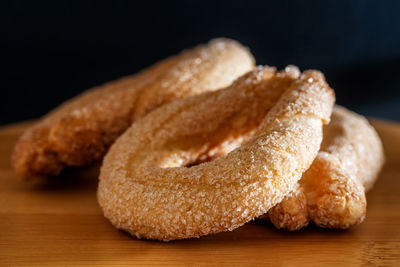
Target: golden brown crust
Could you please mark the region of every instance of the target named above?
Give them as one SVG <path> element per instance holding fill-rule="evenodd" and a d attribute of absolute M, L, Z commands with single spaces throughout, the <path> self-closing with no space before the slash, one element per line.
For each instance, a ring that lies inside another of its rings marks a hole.
<path fill-rule="evenodd" d="M 332 114 L 331 123 L 324 128 L 324 137 L 320 151 L 310 168 L 303 176 L 297 189 L 269 212 L 268 216 L 277 228 L 286 228 L 290 230 L 296 230 L 308 225 L 308 220 L 297 221 L 297 217 L 308 218 L 319 226 L 333 228 L 347 228 L 363 221 L 366 213 L 366 203 L 365 190 L 369 190 L 373 185 L 384 162 L 384 156 L 381 142 L 376 132 L 366 119 L 342 107 L 336 106 Z M 305 197 L 307 205 L 303 205 Z"/>
<path fill-rule="evenodd" d="M 277 229 L 283 228 L 292 231 L 297 230 L 308 225 L 309 221 L 309 218 L 307 206 L 307 200 L 302 187 L 298 183 L 293 191 L 288 194 L 282 201 L 273 207 L 265 214 L 259 217 L 259 219 L 267 220 L 271 221 Z"/>
<path fill-rule="evenodd" d="M 56 175 L 66 166 L 79 166 L 88 164 L 102 157 L 110 145 L 132 122 L 159 106 L 170 101 L 207 91 L 211 91 L 228 85 L 236 78 L 250 70 L 254 67 L 254 60 L 248 50 L 235 41 L 224 39 L 215 39 L 208 44 L 185 51 L 178 55 L 167 59 L 137 74 L 114 81 L 87 91 L 62 105 L 47 115 L 37 124 L 25 132 L 16 145 L 12 158 L 14 169 L 21 177 L 29 178 L 37 176 Z"/>
<path fill-rule="evenodd" d="M 144 119 L 136 121 L 112 146 L 103 161 L 98 190 L 98 201 L 105 215 L 115 227 L 125 230 L 139 238 L 159 239 L 164 241 L 194 237 L 235 229 L 250 220 L 264 213 L 291 191 L 305 170 L 309 168 L 318 151 L 322 137 L 322 127 L 329 119 L 334 100 L 333 92 L 326 83 L 322 74 L 316 71 L 307 71 L 297 80 L 298 71 L 292 67 L 286 71 L 277 73 L 272 68 L 260 68 L 240 78 L 231 86 L 225 89 L 192 97 L 165 105 L 147 115 Z M 194 163 L 224 153 L 239 145 L 224 157 L 190 167 Z M 246 141 L 242 145 L 238 137 L 243 136 Z"/>

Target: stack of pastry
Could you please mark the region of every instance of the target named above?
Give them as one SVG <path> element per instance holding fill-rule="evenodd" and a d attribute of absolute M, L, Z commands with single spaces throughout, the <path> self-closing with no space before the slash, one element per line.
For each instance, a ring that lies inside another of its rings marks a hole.
<path fill-rule="evenodd" d="M 366 213 L 366 191 L 371 189 L 383 164 L 384 157 L 380 139 L 365 118 L 339 106 L 334 106 L 335 98 L 333 91 L 326 82 L 323 74 L 315 70 L 301 72 L 296 66 L 289 66 L 281 71 L 265 66 L 255 67 L 253 58 L 249 51 L 237 42 L 226 39 L 217 39 L 164 60 L 137 74 L 89 90 L 55 109 L 24 133 L 16 144 L 12 158 L 15 171 L 23 178 L 51 177 L 59 174 L 66 167 L 87 165 L 102 159 L 97 198 L 105 216 L 115 227 L 126 231 L 139 238 L 170 240 L 195 237 L 234 229 L 255 218 L 270 220 L 277 228 L 297 230 L 312 222 L 320 227 L 347 228 L 363 221 Z"/>

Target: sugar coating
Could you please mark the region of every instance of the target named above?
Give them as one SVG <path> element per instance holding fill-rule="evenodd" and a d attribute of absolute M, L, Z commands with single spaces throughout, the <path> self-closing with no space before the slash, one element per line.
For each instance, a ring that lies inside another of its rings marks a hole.
<path fill-rule="evenodd" d="M 237 42 L 229 39 L 215 39 L 206 44 L 184 51 L 180 54 L 166 59 L 137 74 L 126 77 L 120 79 L 89 90 L 63 104 L 45 116 L 41 121 L 25 132 L 16 145 L 13 155 L 13 165 L 16 172 L 26 178 L 32 178 L 37 176 L 56 175 L 67 166 L 80 166 L 89 164 L 94 161 L 101 159 L 113 141 L 135 121 L 157 107 L 174 100 L 208 91 L 212 91 L 229 85 L 238 77 L 254 68 L 254 59 L 248 50 Z"/>
<path fill-rule="evenodd" d="M 333 228 L 347 228 L 363 221 L 366 214 L 366 201 L 365 192 L 372 188 L 384 163 L 384 157 L 383 148 L 379 137 L 374 129 L 364 117 L 339 106 L 335 106 L 330 123 L 324 127 L 324 136 L 320 151 L 310 168 L 303 176 L 293 193 L 285 197 L 283 201 L 270 210 L 267 217 L 272 221 L 277 228 L 285 228 L 291 230 L 297 230 L 307 225 L 310 220 L 319 226 Z"/>
<path fill-rule="evenodd" d="M 317 154 L 322 140 L 322 125 L 328 122 L 334 101 L 334 94 L 326 83 L 322 74 L 316 71 L 307 71 L 299 79 L 299 71 L 293 66 L 281 72 L 269 67 L 260 67 L 238 79 L 234 84 L 224 89 L 195 96 L 167 104 L 136 121 L 111 147 L 104 159 L 99 179 L 98 200 L 106 218 L 116 227 L 124 230 L 139 238 L 156 239 L 164 241 L 195 237 L 234 229 L 266 212 L 292 190 L 303 173 L 310 165 Z M 313 78 L 313 83 L 308 82 L 308 78 Z M 231 148 L 236 148 L 227 154 Z"/>

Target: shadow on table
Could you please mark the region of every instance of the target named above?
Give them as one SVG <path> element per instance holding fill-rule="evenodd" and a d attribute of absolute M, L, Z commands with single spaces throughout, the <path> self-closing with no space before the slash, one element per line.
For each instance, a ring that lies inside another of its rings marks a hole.
<path fill-rule="evenodd" d="M 39 180 L 30 182 L 30 186 L 31 186 L 33 190 L 42 191 L 57 191 L 80 190 L 91 190 L 95 191 L 97 187 L 101 163 L 99 162 L 90 166 L 81 168 L 70 168 L 66 169 L 58 176 L 48 177 L 40 179 Z"/>

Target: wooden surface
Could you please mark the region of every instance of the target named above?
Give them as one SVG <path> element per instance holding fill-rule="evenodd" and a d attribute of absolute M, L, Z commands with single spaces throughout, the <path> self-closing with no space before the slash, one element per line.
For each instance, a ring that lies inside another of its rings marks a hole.
<path fill-rule="evenodd" d="M 297 232 L 277 231 L 270 224 L 258 221 L 250 223 L 234 231 L 196 239 L 166 243 L 136 240 L 125 233 L 117 230 L 103 217 L 96 200 L 97 175 L 98 171 L 96 166 L 82 170 L 71 170 L 60 177 L 46 183 L 27 184 L 17 179 L 10 167 L 10 153 L 17 138 L 29 123 L 0 127 L 0 265 L 96 265 L 145 265 L 149 264 L 178 265 L 256 265 L 278 264 L 295 266 L 323 264 L 328 265 L 364 265 L 400 265 L 400 125 L 381 121 L 373 121 L 384 142 L 387 158 L 387 162 L 375 187 L 368 195 L 368 213 L 364 223 L 352 229 L 344 231 L 327 230 L 310 227 Z"/>

